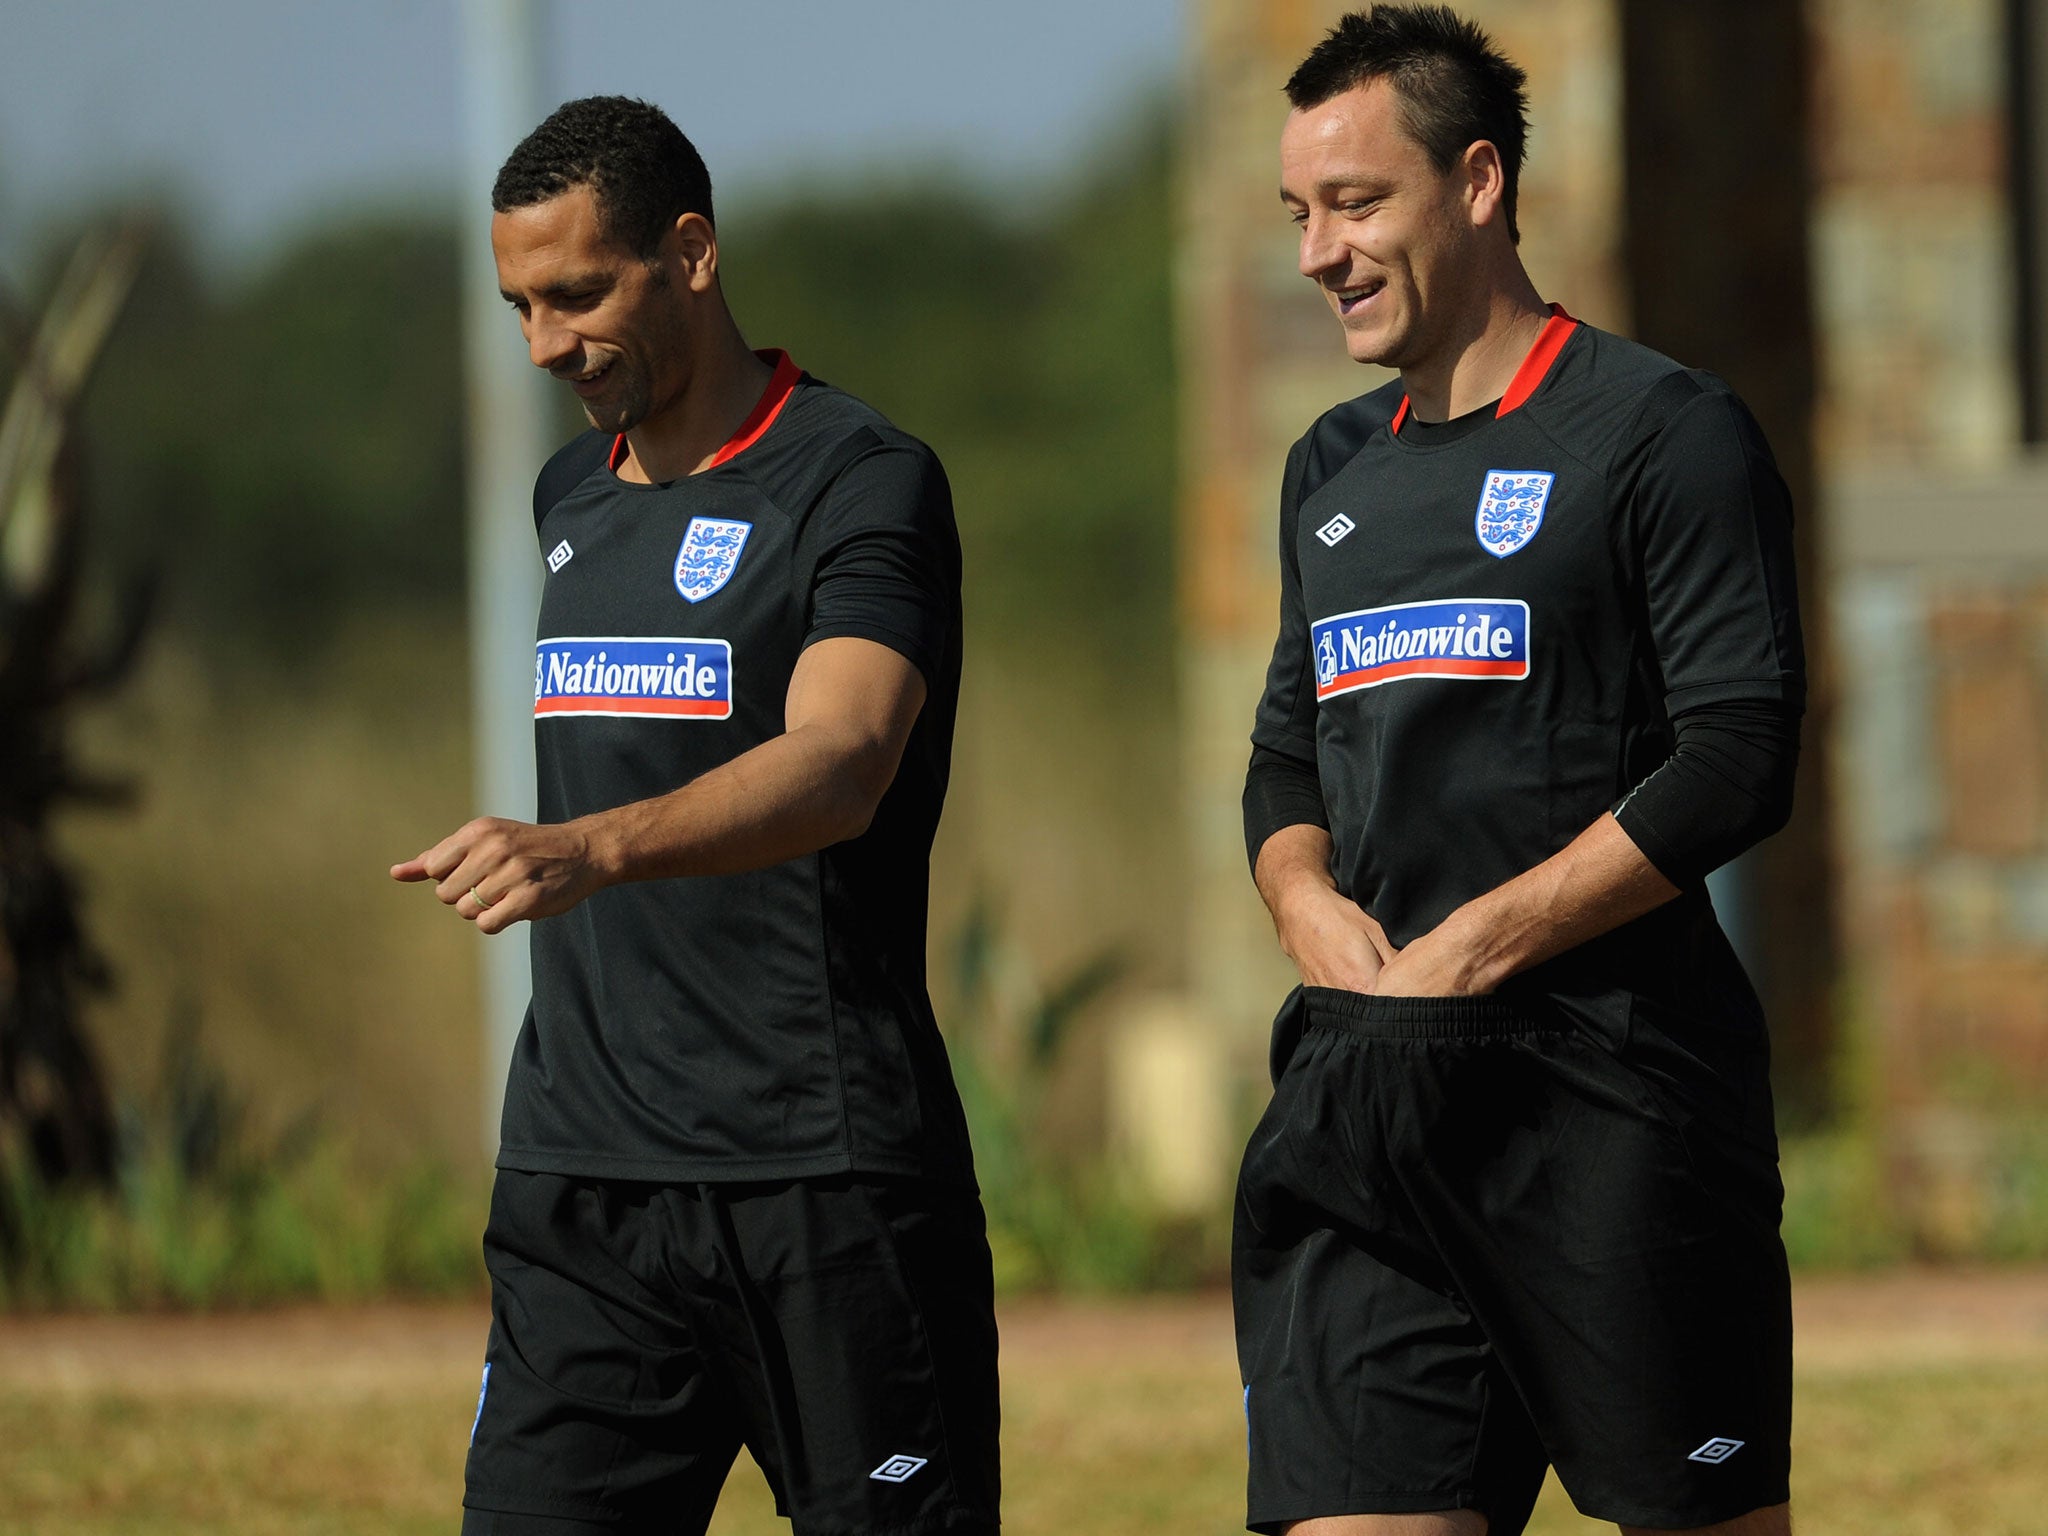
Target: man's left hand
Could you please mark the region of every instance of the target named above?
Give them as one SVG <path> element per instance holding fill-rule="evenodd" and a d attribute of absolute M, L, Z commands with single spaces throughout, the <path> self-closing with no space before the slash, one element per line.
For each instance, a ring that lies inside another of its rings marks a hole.
<path fill-rule="evenodd" d="M 409 882 L 436 881 L 435 895 L 485 934 L 499 933 L 517 921 L 550 916 L 568 910 L 604 884 L 593 858 L 590 836 L 576 823 L 537 825 L 497 818 L 478 818 L 416 857 L 390 867 L 393 879 Z"/>
<path fill-rule="evenodd" d="M 1433 997 L 1482 995 L 1491 992 L 1495 984 L 1482 973 L 1475 949 L 1459 937 L 1450 921 L 1412 941 L 1381 968 L 1372 990 L 1378 996 Z"/>

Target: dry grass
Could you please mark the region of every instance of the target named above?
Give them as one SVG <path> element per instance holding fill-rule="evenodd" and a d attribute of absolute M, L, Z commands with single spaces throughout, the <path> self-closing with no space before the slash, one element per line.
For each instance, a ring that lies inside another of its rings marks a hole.
<path fill-rule="evenodd" d="M 471 815 L 464 638 L 449 616 L 364 618 L 302 665 L 221 667 L 166 633 L 121 699 L 80 719 L 79 750 L 88 765 L 135 781 L 141 798 L 133 812 L 71 811 L 61 823 L 62 844 L 84 883 L 87 928 L 115 965 L 117 991 L 94 1004 L 89 1020 L 118 1088 L 130 1097 L 148 1088 L 166 1021 L 181 1008 L 196 1013 L 206 1049 L 272 1126 L 312 1107 L 353 1156 L 402 1166 L 431 1156 L 465 1173 L 479 1164 L 478 938 L 418 888 L 391 883 L 387 865 L 427 847 Z M 979 649 L 963 695 L 948 813 L 935 855 L 932 933 L 943 947 L 980 890 L 997 896 L 1006 933 L 1050 976 L 1109 943 L 1130 954 L 1137 980 L 1155 983 L 1179 940 L 1182 913 L 1155 893 L 1179 888 L 1169 783 L 1175 755 L 1164 694 L 1119 701 L 1117 672 L 1087 667 L 1074 642 L 1052 639 L 1033 651 Z"/>
<path fill-rule="evenodd" d="M 443 1532 L 452 1528 L 484 1322 L 474 1309 L 382 1309 L 354 1312 L 299 1311 L 223 1319 L 56 1318 L 0 1321 L 0 1536 L 59 1530 L 70 1536 L 170 1536 Z M 1974 1279 L 1915 1276 L 1810 1283 L 1802 1289 L 1796 1499 L 1802 1536 L 2035 1536 L 2048 1503 L 2048 1460 L 2038 1453 L 2048 1398 L 2048 1273 Z M 1017 1536 L 1155 1530 L 1223 1535 L 1240 1529 L 1243 1436 L 1226 1309 L 1215 1297 L 1163 1302 L 1013 1306 L 1005 1315 L 1006 1527 Z M 783 1531 L 757 1472 L 742 1466 L 713 1527 L 718 1536 L 763 1536 Z M 1535 1536 L 1592 1531 L 1552 1483 L 1531 1529 Z"/>

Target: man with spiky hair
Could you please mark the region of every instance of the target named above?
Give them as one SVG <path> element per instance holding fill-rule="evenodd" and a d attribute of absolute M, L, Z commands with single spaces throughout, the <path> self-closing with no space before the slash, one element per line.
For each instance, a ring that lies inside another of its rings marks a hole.
<path fill-rule="evenodd" d="M 1582 323 L 1540 298 L 1517 256 L 1516 193 L 1526 131 L 1524 76 L 1476 27 L 1440 5 L 1380 5 L 1344 18 L 1288 80 L 1279 195 L 1300 231 L 1300 271 L 1324 292 L 1353 358 L 1399 370 L 1397 380 L 1325 413 L 1289 454 L 1280 498 L 1280 631 L 1257 716 L 1243 808 L 1254 877 L 1302 982 L 1275 1020 L 1273 1099 L 1246 1152 L 1238 1193 L 1233 1275 L 1250 1442 L 1249 1525 L 1297 1536 L 1515 1536 L 1550 1463 L 1581 1510 L 1627 1529 L 1777 1536 L 1787 1531 L 1790 1319 L 1764 1025 L 1758 1000 L 1715 919 L 1703 877 L 1787 818 L 1804 690 L 1787 495 L 1755 421 L 1721 381 Z"/>
<path fill-rule="evenodd" d="M 708 174 L 689 140 L 654 106 L 606 96 L 565 104 L 514 150 L 494 184 L 492 238 L 499 280 L 538 366 L 570 385 L 591 423 L 540 474 L 533 505 L 546 572 L 534 666 L 539 823 L 479 818 L 394 869 L 489 935 L 530 921 L 535 993 L 510 1066 L 486 1251 L 493 1316 L 467 1468 L 467 1536 L 703 1532 L 741 1444 L 751 1449 L 797 1533 L 991 1532 L 998 1526 L 996 1346 L 990 1259 L 962 1113 L 925 987 L 928 858 L 947 779 L 961 668 L 960 556 L 947 481 L 929 448 L 779 353 L 750 351 L 724 301 Z"/>

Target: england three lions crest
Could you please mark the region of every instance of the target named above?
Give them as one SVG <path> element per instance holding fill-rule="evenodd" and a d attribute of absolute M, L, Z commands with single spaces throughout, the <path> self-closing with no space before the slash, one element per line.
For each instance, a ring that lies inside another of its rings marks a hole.
<path fill-rule="evenodd" d="M 1520 549 L 1532 539 L 1540 527 L 1556 475 L 1546 471 L 1494 470 L 1487 472 L 1475 519 L 1478 542 L 1491 554 L 1502 559 Z"/>
<path fill-rule="evenodd" d="M 673 578 L 679 594 L 693 605 L 713 595 L 731 580 L 752 527 L 749 522 L 698 517 L 690 521 L 676 559 Z"/>

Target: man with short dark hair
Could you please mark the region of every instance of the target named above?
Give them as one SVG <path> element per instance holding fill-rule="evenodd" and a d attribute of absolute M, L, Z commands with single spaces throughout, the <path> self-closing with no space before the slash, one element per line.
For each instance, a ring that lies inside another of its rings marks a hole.
<path fill-rule="evenodd" d="M 660 111 L 637 100 L 594 98 L 565 104 L 514 150 L 494 184 L 492 238 L 500 283 L 538 365 L 572 387 L 592 426 L 546 464 L 534 500 L 545 579 L 534 667 L 540 823 L 476 819 L 391 874 L 421 882 L 486 934 L 532 920 L 534 995 L 511 1065 L 486 1251 L 494 1312 L 467 1471 L 465 1531 L 472 1536 L 704 1531 L 739 1446 L 749 1447 L 798 1533 L 994 1531 L 998 1522 L 997 1406 L 991 1268 L 963 1118 L 925 988 L 928 857 L 947 781 L 961 664 L 960 558 L 946 478 L 929 448 L 779 354 L 749 351 L 722 295 L 709 179 L 694 148 Z"/>
<path fill-rule="evenodd" d="M 1398 380 L 1325 413 L 1289 454 L 1280 503 L 1280 633 L 1256 719 L 1243 809 L 1256 882 L 1302 980 L 1274 1024 L 1274 1097 L 1247 1150 L 1238 1193 L 1233 1280 L 1250 1437 L 1250 1526 L 1299 1536 L 1515 1536 L 1551 1463 L 1582 1512 L 1636 1529 L 1775 1536 L 1786 1531 L 1791 1323 L 1763 1021 L 1755 995 L 1715 920 L 1703 877 L 1787 818 L 1804 687 L 1786 492 L 1754 420 L 1723 384 L 1545 305 L 1517 257 L 1514 204 L 1526 128 L 1522 73 L 1475 27 L 1442 6 L 1379 6 L 1345 17 L 1290 78 L 1279 190 L 1300 232 L 1300 271 L 1324 291 L 1353 358 L 1398 369 Z"/>

